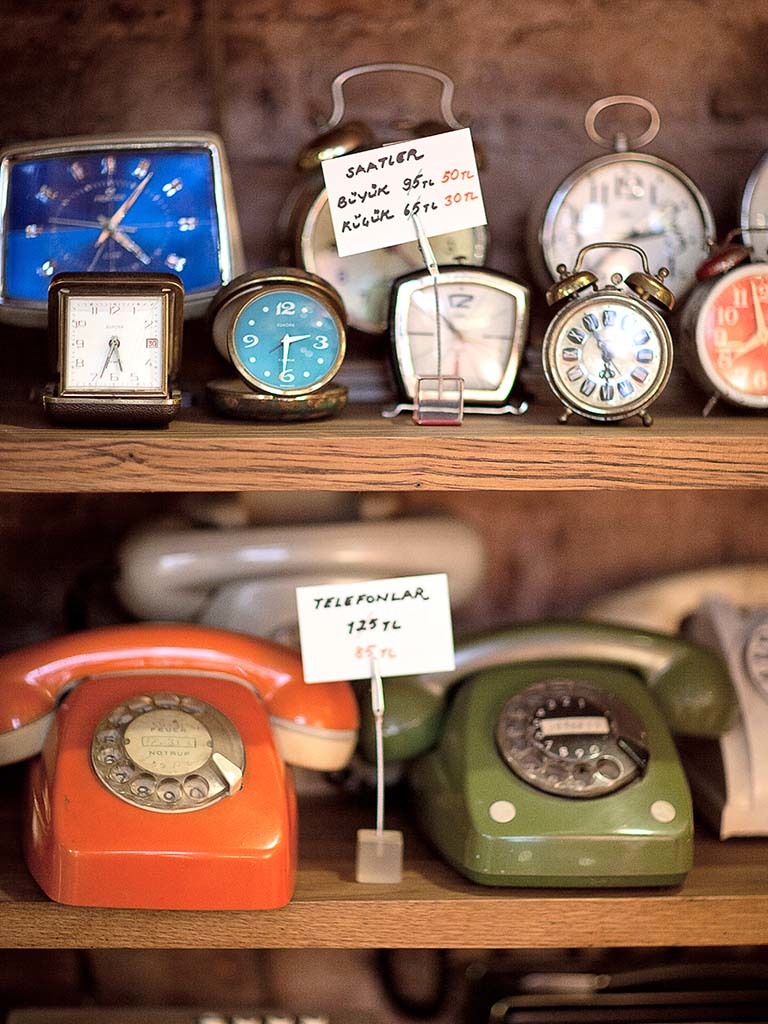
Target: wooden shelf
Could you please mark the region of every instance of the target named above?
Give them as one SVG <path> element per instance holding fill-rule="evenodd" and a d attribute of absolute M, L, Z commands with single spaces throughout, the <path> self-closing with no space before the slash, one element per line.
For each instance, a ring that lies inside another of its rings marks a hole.
<path fill-rule="evenodd" d="M 18 851 L 19 817 L 17 789 L 0 803 L 0 946 L 5 948 L 152 947 L 316 947 L 559 948 L 563 947 L 756 945 L 768 943 L 768 840 L 719 842 L 707 836 L 697 839 L 694 868 L 681 888 L 633 890 L 522 890 L 480 887 L 469 883 L 436 858 L 406 824 L 405 873 L 400 886 L 359 885 L 353 880 L 355 829 L 370 825 L 371 810 L 334 797 L 303 800 L 301 810 L 300 868 L 293 902 L 281 910 L 256 912 L 213 912 L 104 910 L 64 906 L 48 901 L 29 875 Z M 399 827 L 393 813 L 391 827 Z"/>
<path fill-rule="evenodd" d="M 616 425 L 556 424 L 554 407 L 533 409 L 524 418 L 467 416 L 462 427 L 420 428 L 406 415 L 394 421 L 382 419 L 378 409 L 353 405 L 336 419 L 305 424 L 253 424 L 215 419 L 196 409 L 187 410 L 165 430 L 68 429 L 49 425 L 32 406 L 12 402 L 0 408 L 0 491 L 51 492 L 289 490 L 534 490 L 731 488 L 768 486 L 768 419 L 727 413 L 704 419 L 693 413 L 659 413 L 651 429 L 640 427 L 637 420 Z"/>

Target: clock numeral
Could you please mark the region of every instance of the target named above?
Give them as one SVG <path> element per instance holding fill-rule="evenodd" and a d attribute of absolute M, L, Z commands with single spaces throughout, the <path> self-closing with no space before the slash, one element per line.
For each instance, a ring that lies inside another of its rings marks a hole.
<path fill-rule="evenodd" d="M 74 363 L 75 368 L 83 368 L 85 364 L 85 363 L 84 359 L 80 358 L 76 358 L 74 362 Z"/>
<path fill-rule="evenodd" d="M 609 327 L 614 325 L 617 318 L 617 314 L 615 310 L 609 309 L 603 310 L 602 318 L 602 322 L 604 327 Z"/>
<path fill-rule="evenodd" d="M 652 362 L 654 358 L 654 354 L 652 350 L 647 348 L 637 350 L 636 357 L 639 363 L 648 363 Z"/>
<path fill-rule="evenodd" d="M 130 374 L 130 383 L 136 386 L 139 382 L 139 375 L 134 372 Z"/>
<path fill-rule="evenodd" d="M 37 270 L 37 275 L 44 277 L 52 277 L 57 268 L 56 263 L 52 260 L 46 260 Z"/>
<path fill-rule="evenodd" d="M 633 341 L 636 346 L 640 346 L 646 344 L 650 339 L 650 333 L 645 330 L 639 332 L 634 336 Z"/>
<path fill-rule="evenodd" d="M 578 349 L 569 347 L 562 350 L 562 357 L 564 361 L 578 361 L 580 353 Z"/>
<path fill-rule="evenodd" d="M 161 187 L 163 192 L 163 193 L 170 198 L 182 190 L 183 186 L 183 181 L 179 178 L 175 178 Z"/>
<path fill-rule="evenodd" d="M 156 337 L 147 337 L 145 347 L 148 349 L 157 349 L 159 346 L 159 339 Z"/>
<path fill-rule="evenodd" d="M 109 378 L 111 382 L 115 382 L 119 381 L 119 375 L 115 373 L 111 373 Z"/>
<path fill-rule="evenodd" d="M 629 380 L 622 380 L 617 384 L 618 391 L 622 398 L 627 398 L 634 392 L 634 388 Z"/>
<path fill-rule="evenodd" d="M 145 330 L 151 329 L 154 325 L 154 320 L 151 318 L 145 320 L 143 325 Z M 134 306 L 134 312 L 137 310 Z"/>
<path fill-rule="evenodd" d="M 322 350 L 329 348 L 329 342 L 327 336 L 318 335 L 313 345 L 313 349 Z"/>
<path fill-rule="evenodd" d="M 583 373 L 580 367 L 571 367 L 567 372 L 566 376 L 570 381 L 575 382 L 579 380 L 583 375 Z"/>
<path fill-rule="evenodd" d="M 637 367 L 631 372 L 630 376 L 639 384 L 643 384 L 649 375 L 647 370 L 642 367 Z"/>
<path fill-rule="evenodd" d="M 275 312 L 276 316 L 286 315 L 289 316 L 295 315 L 296 303 L 292 301 L 282 301 L 277 304 Z"/>
<path fill-rule="evenodd" d="M 83 319 L 77 319 L 79 320 L 74 320 L 72 326 L 75 328 L 81 327 L 85 327 L 87 322 Z"/>
<path fill-rule="evenodd" d="M 35 224 L 30 224 L 25 227 L 25 238 L 34 238 L 38 237 L 42 234 L 44 230 L 43 226 Z"/>
<path fill-rule="evenodd" d="M 82 164 L 76 161 L 70 165 L 69 169 L 70 173 L 75 181 L 82 181 L 85 177 L 85 170 Z"/>
<path fill-rule="evenodd" d="M 739 308 L 748 308 L 748 298 L 747 289 L 744 287 L 735 285 L 732 290 L 732 302 L 734 307 Z"/>
<path fill-rule="evenodd" d="M 259 342 L 258 336 L 254 334 L 244 334 L 242 341 L 244 347 L 249 348 L 256 346 Z"/>
<path fill-rule="evenodd" d="M 293 371 L 288 369 L 279 373 L 278 378 L 281 382 L 289 384 L 295 382 L 295 375 Z"/>
<path fill-rule="evenodd" d="M 180 273 L 184 270 L 186 263 L 186 257 L 181 257 L 174 253 L 170 253 L 165 260 L 166 265 L 172 270 Z"/>
<path fill-rule="evenodd" d="M 109 309 L 109 315 L 114 315 L 120 312 L 121 308 L 121 302 L 110 302 Z"/>
<path fill-rule="evenodd" d="M 589 313 L 582 318 L 582 322 L 586 330 L 591 333 L 597 330 L 599 326 L 599 321 L 596 315 Z"/>
<path fill-rule="evenodd" d="M 567 333 L 567 338 L 574 343 L 580 345 L 586 340 L 586 334 L 577 328 L 572 328 Z"/>
<path fill-rule="evenodd" d="M 631 314 L 626 314 L 621 321 L 621 329 L 625 332 L 629 333 L 632 329 L 634 318 Z"/>
<path fill-rule="evenodd" d="M 449 306 L 452 308 L 466 308 L 470 306 L 474 299 L 474 295 L 466 293 L 455 293 L 449 295 Z"/>
<path fill-rule="evenodd" d="M 580 389 L 581 393 L 586 396 L 590 396 L 594 392 L 596 388 L 596 383 L 588 378 L 582 384 Z"/>
<path fill-rule="evenodd" d="M 81 338 L 76 338 L 73 343 L 74 347 L 79 349 L 85 347 L 85 340 Z"/>
<path fill-rule="evenodd" d="M 716 312 L 716 318 L 718 326 L 734 326 L 738 323 L 739 317 L 737 309 L 733 306 L 718 306 Z"/>
<path fill-rule="evenodd" d="M 642 199 L 645 195 L 645 187 L 642 180 L 638 175 L 634 174 L 627 175 L 619 174 L 614 178 L 614 194 L 617 199 Z"/>
<path fill-rule="evenodd" d="M 590 182 L 590 202 L 594 204 L 607 205 L 609 201 L 609 186 L 607 182 L 598 182 L 594 180 Z"/>
<path fill-rule="evenodd" d="M 47 184 L 43 184 L 36 194 L 35 198 L 42 203 L 46 203 L 58 197 L 58 192 Z"/>
<path fill-rule="evenodd" d="M 198 218 L 194 217 L 182 217 L 178 219 L 178 227 L 180 231 L 191 231 L 197 228 L 198 224 Z"/>
<path fill-rule="evenodd" d="M 613 399 L 615 391 L 613 385 L 605 383 L 600 388 L 600 400 L 607 403 Z"/>
<path fill-rule="evenodd" d="M 114 174 L 116 167 L 116 158 L 112 155 L 104 157 L 101 161 L 101 175 L 111 176 Z"/>
<path fill-rule="evenodd" d="M 132 176 L 133 176 L 140 180 L 147 176 L 150 166 L 150 161 L 147 159 L 141 159 L 132 172 Z"/>

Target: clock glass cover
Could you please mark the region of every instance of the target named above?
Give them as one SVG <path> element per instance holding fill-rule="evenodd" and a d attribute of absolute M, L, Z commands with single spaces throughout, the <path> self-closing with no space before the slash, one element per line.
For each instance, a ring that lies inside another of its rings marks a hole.
<path fill-rule="evenodd" d="M 438 291 L 442 373 L 464 380 L 464 399 L 468 402 L 504 402 L 514 384 L 527 335 L 529 290 L 517 281 L 489 270 L 458 267 L 442 267 L 438 280 Z M 435 375 L 437 371 L 437 346 L 435 290 L 430 274 L 420 273 L 396 281 L 393 295 L 392 334 L 395 369 L 406 397 L 412 400 L 416 389 L 415 378 Z"/>
<path fill-rule="evenodd" d="M 768 408 L 768 263 L 740 266 L 716 282 L 708 293 L 696 319 L 695 337 L 696 353 L 702 370 L 719 395 L 739 405 L 755 408 Z"/>
<path fill-rule="evenodd" d="M 543 360 L 546 375 L 553 389 L 565 406 L 583 415 L 597 419 L 619 419 L 645 408 L 658 394 L 666 383 L 671 367 L 671 347 L 667 328 L 660 316 L 646 303 L 618 292 L 569 302 L 557 315 L 548 329 L 543 346 Z"/>
<path fill-rule="evenodd" d="M 541 249 L 548 272 L 554 280 L 557 276 L 556 269 L 559 264 L 570 266 L 575 253 L 588 244 L 604 240 L 631 242 L 642 247 L 651 265 L 668 267 L 670 273 L 666 284 L 677 295 L 688 291 L 695 281 L 695 270 L 708 254 L 708 240 L 714 236 L 714 222 L 707 202 L 691 180 L 673 165 L 651 155 L 615 153 L 598 158 L 580 168 L 564 181 L 549 202 L 540 236 Z M 629 261 L 625 252 L 604 250 L 591 256 L 588 265 L 601 279 L 609 279 L 614 272 L 626 274 Z"/>
<path fill-rule="evenodd" d="M 318 389 L 333 377 L 342 362 L 345 349 L 345 334 L 342 319 L 330 303 L 321 301 L 319 288 L 296 285 L 263 288 L 243 304 L 232 320 L 228 336 L 228 349 L 231 360 L 243 378 L 253 386 L 273 394 L 287 395 L 308 393 Z"/>
<path fill-rule="evenodd" d="M 5 207 L 1 260 L 0 315 L 12 320 L 14 310 L 43 310 L 51 277 L 61 272 L 171 272 L 181 279 L 189 303 L 204 302 L 239 269 L 239 239 L 223 157 L 214 136 L 187 141 L 84 139 L 61 143 L 43 143 L 4 152 L 0 166 L 0 187 Z"/>

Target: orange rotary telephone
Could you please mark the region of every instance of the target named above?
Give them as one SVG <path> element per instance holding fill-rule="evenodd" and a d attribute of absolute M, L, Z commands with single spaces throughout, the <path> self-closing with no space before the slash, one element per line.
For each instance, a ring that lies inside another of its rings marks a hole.
<path fill-rule="evenodd" d="M 231 632 L 191 625 L 138 624 L 93 630 L 38 644 L 0 657 L 0 766 L 41 754 L 33 761 L 28 778 L 24 844 L 29 870 L 51 899 L 74 905 L 168 909 L 267 909 L 284 905 L 291 899 L 296 869 L 296 805 L 291 772 L 284 762 L 327 771 L 344 767 L 355 749 L 358 725 L 357 703 L 349 683 L 305 684 L 298 655 L 278 645 Z"/>

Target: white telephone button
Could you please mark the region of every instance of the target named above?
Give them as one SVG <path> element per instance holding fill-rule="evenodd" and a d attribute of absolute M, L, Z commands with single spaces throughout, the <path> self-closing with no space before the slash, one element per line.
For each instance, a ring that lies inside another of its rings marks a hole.
<path fill-rule="evenodd" d="M 657 800 L 651 805 L 650 810 L 652 817 L 657 821 L 661 823 L 668 823 L 674 820 L 677 812 L 673 804 L 664 800 Z"/>
<path fill-rule="evenodd" d="M 507 823 L 513 820 L 516 815 L 516 806 L 507 800 L 497 800 L 490 805 L 489 810 L 489 814 L 492 820 L 498 823 Z"/>

